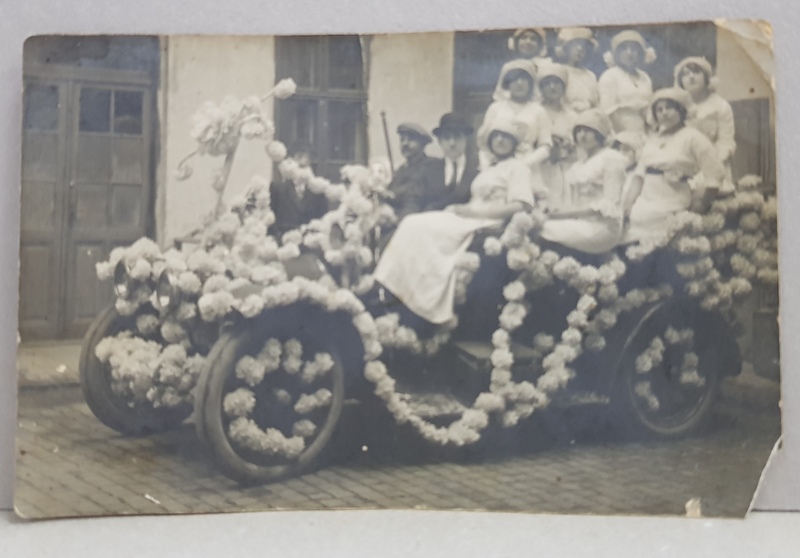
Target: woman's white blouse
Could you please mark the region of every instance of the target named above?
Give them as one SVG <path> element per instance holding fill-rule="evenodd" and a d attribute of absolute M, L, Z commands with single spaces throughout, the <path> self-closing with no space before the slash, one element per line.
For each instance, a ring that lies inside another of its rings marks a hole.
<path fill-rule="evenodd" d="M 598 83 L 600 108 L 611 118 L 616 132 L 627 131 L 643 132 L 646 127 L 645 113 L 650 104 L 653 92 L 651 79 L 644 71 L 639 70 L 633 75 L 615 66 L 608 69 L 600 76 Z"/>
<path fill-rule="evenodd" d="M 484 133 L 488 133 L 491 124 L 499 120 L 503 121 L 516 120 L 525 125 L 525 133 L 521 147 L 521 151 L 552 144 L 550 118 L 545 109 L 539 103 L 531 102 L 522 104 L 509 100 L 492 102 L 485 115 L 482 129 Z"/>
<path fill-rule="evenodd" d="M 643 148 L 635 174 L 644 177 L 648 168 L 656 169 L 665 173 L 665 178 L 674 181 L 692 177 L 702 171 L 706 187 L 719 187 L 724 179 L 725 171 L 714 147 L 705 135 L 693 127 L 685 126 L 673 133 L 656 134 L 648 138 Z"/>
<path fill-rule="evenodd" d="M 736 146 L 735 141 L 734 116 L 730 103 L 716 93 L 712 93 L 703 101 L 694 105 L 696 113 L 689 123 L 693 127 L 700 131 L 714 144 L 719 158 L 723 162 L 729 159 L 735 151 Z"/>
<path fill-rule="evenodd" d="M 566 66 L 568 77 L 565 94 L 565 101 L 568 106 L 576 112 L 582 112 L 599 105 L 599 92 L 597 76 L 590 69 L 570 66 Z"/>

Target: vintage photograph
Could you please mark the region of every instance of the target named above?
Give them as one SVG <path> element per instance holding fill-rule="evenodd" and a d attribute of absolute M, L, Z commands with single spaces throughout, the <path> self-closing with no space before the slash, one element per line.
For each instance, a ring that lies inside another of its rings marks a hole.
<path fill-rule="evenodd" d="M 24 44 L 16 510 L 24 518 L 312 509 L 454 509 L 544 513 L 742 517 L 748 511 L 762 471 L 780 434 L 777 218 L 773 57 L 770 27 L 761 21 L 721 21 L 377 35 L 293 36 L 37 36 Z"/>

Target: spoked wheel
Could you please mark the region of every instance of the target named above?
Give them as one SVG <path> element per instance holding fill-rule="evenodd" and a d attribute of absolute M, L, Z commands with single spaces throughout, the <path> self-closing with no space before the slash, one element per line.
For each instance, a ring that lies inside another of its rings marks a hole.
<path fill-rule="evenodd" d="M 717 397 L 722 374 L 733 372 L 741 364 L 735 340 L 729 336 L 727 326 L 719 316 L 702 311 L 690 303 L 681 304 L 674 302 L 653 307 L 644 317 L 626 343 L 617 375 L 613 401 L 617 426 L 624 433 L 640 437 L 678 438 L 697 432 L 708 424 Z"/>
<path fill-rule="evenodd" d="M 342 412 L 345 390 L 345 375 L 341 360 L 330 342 L 323 340 L 328 336 L 314 332 L 301 325 L 291 326 L 279 320 L 258 327 L 251 323 L 224 333 L 213 347 L 198 386 L 196 405 L 198 435 L 224 474 L 243 484 L 263 483 L 299 474 L 317 466 L 324 456 Z"/>
<path fill-rule="evenodd" d="M 82 390 L 86 401 L 93 414 L 105 425 L 123 434 L 132 435 L 140 435 L 168 430 L 178 427 L 191 413 L 191 405 L 185 404 L 170 408 L 155 408 L 148 403 L 133 403 L 114 392 L 112 387 L 111 368 L 109 364 L 100 361 L 95 354 L 95 349 L 101 340 L 125 331 L 135 331 L 136 314 L 129 316 L 121 316 L 111 304 L 95 320 L 86 334 L 81 352 L 79 369 Z"/>

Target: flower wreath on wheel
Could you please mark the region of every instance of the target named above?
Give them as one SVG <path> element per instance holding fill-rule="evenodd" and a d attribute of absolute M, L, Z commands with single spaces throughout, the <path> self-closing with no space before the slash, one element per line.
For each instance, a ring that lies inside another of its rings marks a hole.
<path fill-rule="evenodd" d="M 348 314 L 364 348 L 363 374 L 398 423 L 409 424 L 425 438 L 440 445 L 465 445 L 478 441 L 491 420 L 510 427 L 548 405 L 551 394 L 564 388 L 575 374 L 571 367 L 584 351 L 603 351 L 606 331 L 614 327 L 620 315 L 675 294 L 669 285 L 623 291 L 618 284 L 626 272 L 626 261 L 613 254 L 601 266 L 588 265 L 537 245 L 535 233 L 547 216 L 537 210 L 514 214 L 501 234 L 484 239 L 481 252 L 467 252 L 458 265 L 457 303 L 462 302 L 482 256 L 504 256 L 515 277 L 503 290 L 504 302 L 492 341 L 490 386 L 448 426 L 439 426 L 422 417 L 397 389 L 382 356 L 395 349 L 433 355 L 447 339 L 447 333 L 421 340 L 413 329 L 401 325 L 397 314 L 373 317 L 358 297 L 372 288 L 374 230 L 396 220 L 391 208 L 383 202 L 389 177 L 384 167 L 349 165 L 342 168 L 342 183 L 334 183 L 287 158 L 285 145 L 274 139 L 274 126 L 262 107 L 263 98 L 226 99 L 219 105 L 208 103 L 195 115 L 193 133 L 199 149 L 179 164 L 178 178 L 191 176 L 190 158 L 199 154 L 226 158 L 210 184 L 218 194 L 216 206 L 197 234 L 197 247 L 190 251 L 165 250 L 144 237 L 129 247 L 113 249 L 108 261 L 97 264 L 98 277 L 117 283 L 117 312 L 135 317 L 135 328 L 107 338 L 97 345 L 95 356 L 109 365 L 113 391 L 134 405 L 173 406 L 190 401 L 204 360 L 223 322 L 238 313 L 248 319 L 267 311 L 304 301 L 326 312 Z M 736 195 L 715 201 L 707 215 L 685 212 L 675 215 L 662 238 L 627 248 L 627 261 L 641 260 L 657 249 L 676 253 L 677 273 L 685 280 L 686 292 L 705 309 L 729 312 L 735 299 L 752 291 L 754 279 L 777 284 L 777 200 L 760 192 L 760 178 L 743 177 Z M 309 385 L 330 371 L 330 354 L 305 355 L 299 341 L 270 339 L 256 355 L 243 357 L 236 366 L 236 376 L 246 384 L 223 399 L 231 439 L 250 450 L 290 457 L 299 454 L 318 426 L 305 417 L 295 423 L 290 437 L 275 429 L 261 430 L 251 417 L 259 384 L 279 366 Z M 325 196 L 337 207 L 322 217 L 277 239 L 266 235 L 273 221 L 268 180 L 254 176 L 246 194 L 225 207 L 222 200 L 236 147 L 241 137 L 261 139 L 282 176 Z M 535 381 L 515 379 L 512 338 L 530 311 L 526 295 L 557 282 L 581 294 L 560 337 L 540 334 L 530 341 L 535 353 L 532 365 L 541 371 Z M 667 329 L 636 360 L 636 370 L 642 377 L 634 391 L 649 408 L 658 408 L 659 401 L 650 388 L 646 375 L 673 345 L 685 353 L 679 381 L 701 385 L 691 330 Z M 288 274 L 285 263 L 308 251 L 321 255 L 329 270 L 316 280 Z M 326 404 L 331 392 L 324 389 L 302 394 L 290 403 L 301 417 Z M 286 98 L 294 92 L 294 82 L 285 79 L 266 97 Z M 234 294 L 245 288 L 251 293 L 243 298 Z"/>

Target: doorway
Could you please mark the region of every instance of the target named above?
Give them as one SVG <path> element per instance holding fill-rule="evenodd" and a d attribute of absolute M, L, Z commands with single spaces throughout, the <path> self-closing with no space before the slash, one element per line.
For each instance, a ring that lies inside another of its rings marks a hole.
<path fill-rule="evenodd" d="M 27 65 L 24 80 L 21 212 L 20 289 L 19 329 L 23 340 L 80 337 L 101 309 L 112 301 L 112 287 L 96 278 L 95 264 L 106 259 L 114 247 L 129 244 L 147 233 L 152 224 L 154 80 L 149 72 L 90 67 Z"/>

